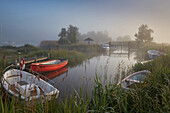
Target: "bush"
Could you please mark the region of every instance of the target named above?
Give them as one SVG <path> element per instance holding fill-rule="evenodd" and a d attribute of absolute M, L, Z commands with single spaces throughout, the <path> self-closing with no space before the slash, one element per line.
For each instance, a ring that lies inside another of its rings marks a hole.
<path fill-rule="evenodd" d="M 70 42 L 68 40 L 64 38 L 60 38 L 58 41 L 59 44 L 68 44 Z"/>

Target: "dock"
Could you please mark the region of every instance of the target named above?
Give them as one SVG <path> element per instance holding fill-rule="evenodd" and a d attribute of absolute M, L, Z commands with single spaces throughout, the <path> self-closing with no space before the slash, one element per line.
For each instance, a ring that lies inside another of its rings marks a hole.
<path fill-rule="evenodd" d="M 48 57 L 43 57 L 41 58 L 36 58 L 32 60 L 25 61 L 25 64 L 27 64 L 39 61 L 48 59 Z"/>

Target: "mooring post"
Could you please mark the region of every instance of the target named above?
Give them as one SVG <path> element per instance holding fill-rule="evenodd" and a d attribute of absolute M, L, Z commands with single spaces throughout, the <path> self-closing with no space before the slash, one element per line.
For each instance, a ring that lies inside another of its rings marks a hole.
<path fill-rule="evenodd" d="M 109 42 L 109 48 L 111 48 L 111 42 Z"/>
<path fill-rule="evenodd" d="M 128 54 L 130 51 L 130 42 L 128 42 Z"/>
<path fill-rule="evenodd" d="M 37 56 L 35 56 L 35 62 L 37 62 Z"/>
<path fill-rule="evenodd" d="M 121 54 L 122 52 L 122 42 L 121 44 Z"/>
<path fill-rule="evenodd" d="M 48 53 L 48 57 L 46 58 L 50 59 L 50 53 Z"/>

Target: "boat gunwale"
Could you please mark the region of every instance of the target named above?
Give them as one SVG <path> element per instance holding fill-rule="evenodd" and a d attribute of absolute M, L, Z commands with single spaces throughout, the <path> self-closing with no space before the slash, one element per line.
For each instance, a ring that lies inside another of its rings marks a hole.
<path fill-rule="evenodd" d="M 131 74 L 123 79 L 122 81 L 117 84 L 118 85 L 119 85 L 125 81 L 127 81 L 125 80 L 131 77 L 137 75 L 135 74 L 144 73 L 150 74 L 152 73 L 148 70 L 142 70 Z"/>
<path fill-rule="evenodd" d="M 42 62 L 36 63 L 32 63 L 31 66 L 54 66 L 63 64 L 67 62 L 68 64 L 68 60 L 67 59 L 63 59 L 61 62 L 53 64 L 41 64 L 43 63 L 52 62 L 58 60 L 62 60 L 60 59 L 55 59 L 57 60 L 53 60 Z"/>
<path fill-rule="evenodd" d="M 14 91 L 9 88 L 8 89 L 5 87 L 4 86 L 4 81 L 11 87 L 13 87 L 19 90 L 20 93 L 20 89 L 14 86 L 12 85 L 14 84 L 9 83 L 5 78 L 4 76 L 6 72 L 11 71 L 14 69 L 9 69 L 7 68 L 14 67 L 14 65 L 10 65 L 6 67 L 1 73 L 2 73 L 1 84 L 2 88 L 9 93 L 10 96 L 14 95 L 15 96 L 19 98 L 20 94 L 15 93 Z M 50 96 L 57 95 L 59 95 L 59 90 L 49 83 L 45 81 L 42 79 L 41 80 L 42 82 L 46 82 L 49 86 L 54 88 L 54 90 L 50 92 L 49 91 L 46 95 L 44 92 L 44 96 L 49 96 L 47 95 L 52 92 L 56 93 Z M 25 96 L 21 95 L 21 99 L 23 100 L 26 99 L 27 100 L 31 97 L 33 99 L 35 99 L 35 98 L 36 97 L 36 99 L 41 98 L 42 96 L 41 94 L 39 97 L 33 96 L 28 97 L 23 97 Z M 27 73 L 31 74 L 29 75 L 31 76 L 35 76 L 36 77 L 34 74 L 24 71 L 22 72 Z M 48 78 L 40 74 L 38 75 L 42 76 L 43 76 L 43 77 L 48 79 Z M 17 71 L 20 69 L 15 69 Z M 51 81 L 50 78 L 49 80 Z M 54 83 L 53 80 L 52 82 Z M 37 73 L 36 71 L 35 73 Z"/>

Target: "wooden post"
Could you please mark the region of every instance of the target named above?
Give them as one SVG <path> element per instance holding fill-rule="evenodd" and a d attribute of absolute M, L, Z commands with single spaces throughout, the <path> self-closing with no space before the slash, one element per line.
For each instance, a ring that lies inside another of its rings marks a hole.
<path fill-rule="evenodd" d="M 111 42 L 109 42 L 109 48 L 111 48 Z"/>
<path fill-rule="evenodd" d="M 121 44 L 121 54 L 122 52 L 122 42 Z"/>
<path fill-rule="evenodd" d="M 130 51 L 130 42 L 128 42 L 128 54 Z"/>

